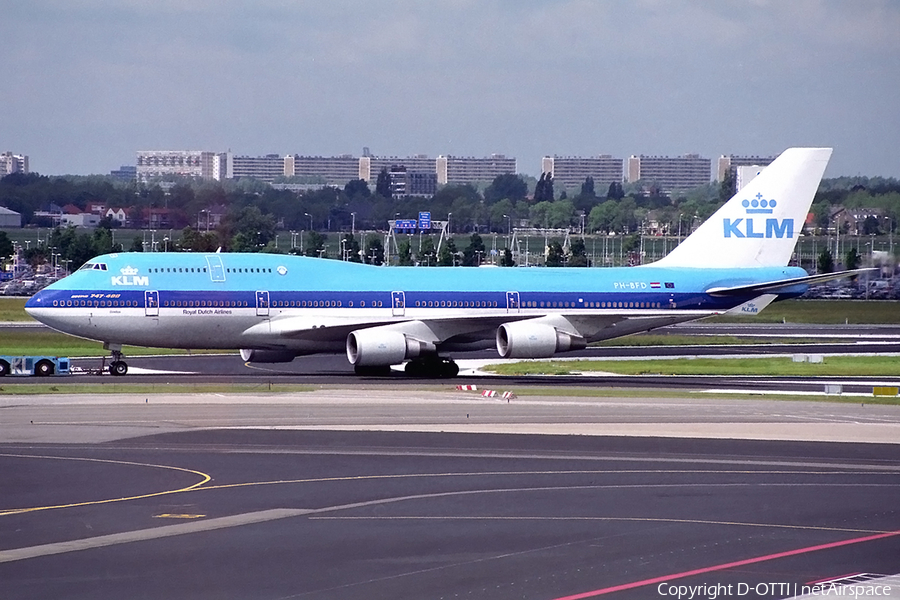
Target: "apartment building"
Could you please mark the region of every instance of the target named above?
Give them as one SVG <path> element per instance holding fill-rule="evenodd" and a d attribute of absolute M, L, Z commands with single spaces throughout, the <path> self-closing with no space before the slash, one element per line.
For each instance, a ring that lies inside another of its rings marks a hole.
<path fill-rule="evenodd" d="M 153 179 L 174 175 L 207 179 L 213 179 L 215 164 L 217 160 L 216 153 L 209 151 L 138 151 L 136 158 L 136 171 L 137 179 L 142 182 L 147 182 Z"/>
<path fill-rule="evenodd" d="M 614 158 L 610 155 L 600 155 L 595 157 L 545 156 L 542 160 L 542 173 L 551 175 L 555 184 L 568 188 L 579 188 L 588 177 L 592 178 L 598 192 L 611 183 L 623 181 L 623 172 L 624 160 L 620 158 Z"/>
<path fill-rule="evenodd" d="M 29 158 L 27 155 L 17 154 L 8 151 L 0 154 L 0 177 L 14 173 L 29 173 Z"/>
<path fill-rule="evenodd" d="M 517 159 L 500 154 L 492 154 L 491 156 L 483 158 L 448 156 L 439 156 L 436 160 L 437 179 L 439 184 L 455 183 L 462 184 L 471 184 L 485 181 L 489 182 L 499 175 L 512 174 L 517 173 Z"/>
<path fill-rule="evenodd" d="M 227 162 L 225 172 L 229 178 L 251 178 L 272 183 L 278 177 L 285 176 L 287 158 L 277 154 L 270 154 L 258 157 L 244 156 L 234 156 L 228 152 L 225 157 Z M 220 166 L 220 177 L 222 172 Z"/>
<path fill-rule="evenodd" d="M 361 173 L 361 160 L 349 154 L 331 157 L 315 156 L 302 156 L 297 154 L 285 158 L 284 175 L 288 177 L 303 177 L 323 180 L 326 184 L 342 186 L 351 180 L 360 179 L 365 179 Z"/>
<path fill-rule="evenodd" d="M 629 158 L 626 175 L 626 181 L 633 182 L 641 180 L 647 183 L 656 185 L 665 193 L 690 189 L 710 183 L 711 167 L 711 159 L 703 158 L 696 154 L 687 154 L 680 157 L 633 155 Z"/>
<path fill-rule="evenodd" d="M 720 182 L 725 178 L 725 174 L 729 169 L 737 175 L 741 171 L 739 167 L 751 167 L 762 168 L 769 165 L 777 157 L 771 156 L 763 157 L 755 156 L 723 155 L 718 158 L 717 164 L 716 181 Z"/>

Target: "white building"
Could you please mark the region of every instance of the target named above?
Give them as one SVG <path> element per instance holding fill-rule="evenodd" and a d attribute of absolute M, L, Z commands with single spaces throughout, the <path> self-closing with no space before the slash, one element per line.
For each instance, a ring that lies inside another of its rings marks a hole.
<path fill-rule="evenodd" d="M 29 156 L 21 154 L 14 154 L 8 151 L 0 154 L 0 176 L 3 176 L 18 172 L 23 173 L 29 173 Z"/>
<path fill-rule="evenodd" d="M 138 181 L 147 182 L 153 179 L 174 175 L 179 176 L 194 177 L 202 179 L 214 179 L 214 164 L 216 160 L 216 153 L 207 151 L 138 151 L 136 161 L 137 177 Z"/>
<path fill-rule="evenodd" d="M 17 228 L 22 226 L 22 219 L 21 214 L 4 207 L 0 207 L 0 227 L 5 228 Z"/>
<path fill-rule="evenodd" d="M 593 157 L 573 157 L 547 156 L 542 158 L 542 173 L 551 175 L 555 183 L 567 188 L 579 188 L 589 176 L 593 179 L 596 192 L 600 193 L 613 182 L 621 183 L 623 179 L 623 159 L 613 157 L 609 155 L 601 155 Z"/>

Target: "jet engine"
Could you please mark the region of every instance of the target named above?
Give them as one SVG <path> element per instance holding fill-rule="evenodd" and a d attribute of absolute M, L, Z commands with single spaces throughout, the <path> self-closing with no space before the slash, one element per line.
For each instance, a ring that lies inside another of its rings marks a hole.
<path fill-rule="evenodd" d="M 502 324 L 497 330 L 496 339 L 498 353 L 504 358 L 545 358 L 550 357 L 559 352 L 581 349 L 586 347 L 586 341 L 583 337 L 576 334 L 564 332 L 550 325 L 525 321 Z"/>
<path fill-rule="evenodd" d="M 248 349 L 240 349 L 241 358 L 246 362 L 271 363 L 282 363 L 291 362 L 296 356 L 295 352 L 284 350 L 270 350 Z"/>
<path fill-rule="evenodd" d="M 346 351 L 349 362 L 357 367 L 387 366 L 401 363 L 405 360 L 418 357 L 419 355 L 437 352 L 434 344 L 416 339 L 396 330 L 388 330 L 378 327 L 352 331 L 348 336 L 346 344 Z"/>

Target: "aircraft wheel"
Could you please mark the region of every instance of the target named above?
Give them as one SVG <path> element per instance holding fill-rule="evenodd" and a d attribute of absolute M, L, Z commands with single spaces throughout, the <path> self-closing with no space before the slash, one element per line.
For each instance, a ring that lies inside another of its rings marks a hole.
<path fill-rule="evenodd" d="M 459 368 L 452 359 L 432 356 L 433 357 L 415 359 L 408 362 L 405 368 L 405 373 L 410 377 L 433 378 L 452 378 L 458 376 Z"/>
<path fill-rule="evenodd" d="M 354 371 L 357 376 L 386 376 L 390 375 L 391 369 L 390 365 L 379 365 L 375 366 L 354 366 Z"/>
<path fill-rule="evenodd" d="M 40 360 L 35 366 L 35 375 L 43 377 L 44 376 L 51 376 L 54 372 L 54 367 L 53 363 L 47 360 Z"/>
<path fill-rule="evenodd" d="M 122 376 L 128 373 L 128 367 L 126 362 L 122 361 L 115 361 L 110 364 L 109 369 L 110 374 L 114 376 Z"/>
<path fill-rule="evenodd" d="M 10 364 L 4 360 L 0 360 L 0 377 L 5 376 L 10 374 L 11 370 Z"/>
<path fill-rule="evenodd" d="M 427 369 L 425 363 L 419 360 L 411 360 L 404 366 L 404 371 L 407 376 L 414 377 L 420 377 L 427 376 Z"/>
<path fill-rule="evenodd" d="M 457 376 L 459 372 L 459 368 L 457 364 L 451 359 L 447 359 L 443 364 L 442 374 L 441 376 L 445 378 L 453 378 Z"/>

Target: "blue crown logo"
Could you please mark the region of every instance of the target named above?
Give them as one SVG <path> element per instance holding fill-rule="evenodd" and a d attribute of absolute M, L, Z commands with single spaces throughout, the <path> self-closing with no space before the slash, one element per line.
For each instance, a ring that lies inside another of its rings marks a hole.
<path fill-rule="evenodd" d="M 744 199 L 742 202 L 742 206 L 746 209 L 746 214 L 772 214 L 774 208 L 778 203 L 774 200 L 770 200 L 764 199 L 761 193 L 758 193 L 753 200 Z"/>

